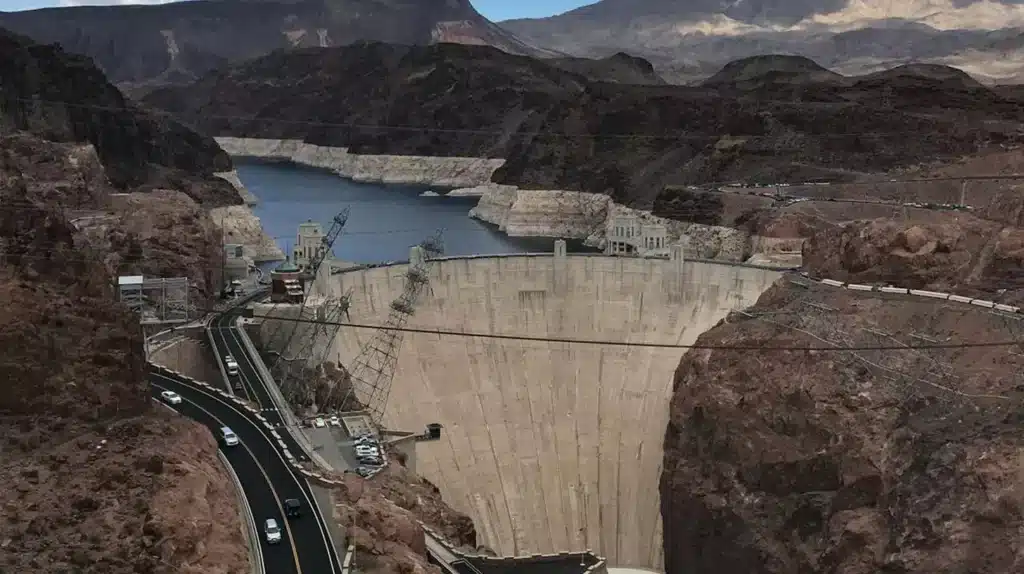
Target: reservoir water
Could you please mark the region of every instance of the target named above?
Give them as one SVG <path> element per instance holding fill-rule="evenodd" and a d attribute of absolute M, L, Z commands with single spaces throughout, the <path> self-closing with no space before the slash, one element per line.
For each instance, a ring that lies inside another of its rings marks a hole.
<path fill-rule="evenodd" d="M 242 182 L 261 202 L 252 210 L 262 221 L 264 229 L 288 253 L 296 241 L 297 225 L 308 220 L 320 222 L 326 232 L 334 216 L 347 206 L 352 209 L 344 231 L 334 247 L 334 256 L 344 261 L 360 263 L 407 260 L 410 248 L 442 228 L 446 255 L 463 255 L 553 251 L 553 239 L 511 239 L 492 226 L 468 217 L 468 212 L 476 205 L 478 197 L 421 197 L 428 187 L 356 183 L 327 171 L 293 164 L 236 159 L 234 163 Z M 578 250 L 580 245 L 572 245 L 571 249 Z"/>

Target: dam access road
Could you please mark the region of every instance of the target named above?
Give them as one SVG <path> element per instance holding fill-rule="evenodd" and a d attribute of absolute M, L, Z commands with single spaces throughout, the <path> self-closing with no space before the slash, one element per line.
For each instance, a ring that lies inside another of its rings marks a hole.
<path fill-rule="evenodd" d="M 663 569 L 659 482 L 673 376 L 684 349 L 439 336 L 434 334 L 405 333 L 384 421 L 389 429 L 414 430 L 434 422 L 443 424 L 442 440 L 420 443 L 416 453 L 416 471 L 438 486 L 448 504 L 472 516 L 482 543 L 503 556 L 590 549 L 608 559 L 608 565 Z M 748 307 L 784 272 L 776 269 L 683 260 L 678 254 L 670 260 L 574 255 L 546 254 L 434 259 L 427 264 L 429 287 L 420 298 L 407 326 L 482 333 L 689 345 L 731 311 Z M 408 264 L 347 271 L 330 279 L 335 296 L 351 290 L 351 323 L 383 324 L 391 304 L 403 291 Z M 369 329 L 342 328 L 330 356 L 348 365 L 375 332 Z"/>

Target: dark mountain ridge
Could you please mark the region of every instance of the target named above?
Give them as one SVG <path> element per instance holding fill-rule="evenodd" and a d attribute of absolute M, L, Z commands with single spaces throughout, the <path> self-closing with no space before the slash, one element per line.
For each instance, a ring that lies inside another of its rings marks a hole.
<path fill-rule="evenodd" d="M 262 56 L 278 49 L 341 45 L 361 40 L 416 44 L 449 41 L 494 45 L 508 52 L 539 55 L 555 53 L 532 48 L 479 15 L 467 0 L 293 0 L 287 1 L 199 0 L 152 5 L 87 6 L 0 13 L 0 25 L 33 38 L 36 42 L 60 44 L 67 51 L 91 56 L 114 83 L 124 88 L 144 89 L 151 86 L 187 82 L 223 64 Z"/>
<path fill-rule="evenodd" d="M 164 114 L 153 115 L 135 103 L 127 101 L 88 58 L 71 54 L 56 46 L 36 44 L 28 38 L 0 29 L 0 124 L 5 132 L 20 130 L 54 142 L 87 142 L 93 145 L 112 184 L 123 189 L 140 186 L 184 188 L 197 200 L 211 206 L 240 203 L 238 195 L 229 184 L 211 174 L 231 169 L 231 161 L 211 138 L 197 134 Z"/>
<path fill-rule="evenodd" d="M 740 180 L 753 182 L 851 178 L 860 175 L 976 152 L 976 134 L 984 132 L 994 144 L 1019 137 L 1010 127 L 1024 118 L 1020 105 L 984 87 L 971 89 L 905 71 L 897 88 L 888 91 L 886 83 L 847 77 L 838 82 L 811 61 L 794 67 L 815 72 L 802 82 L 791 74 L 776 82 L 777 67 L 763 65 L 763 58 L 731 64 L 714 85 L 694 87 L 637 85 L 596 81 L 552 63 L 513 55 L 488 47 L 442 44 L 424 47 L 367 43 L 345 47 L 281 52 L 207 75 L 191 86 L 155 91 L 144 102 L 169 111 L 208 135 L 292 139 L 369 154 L 499 157 L 507 160 L 493 180 L 538 189 L 570 189 L 610 194 L 623 203 L 649 208 L 665 185 Z"/>

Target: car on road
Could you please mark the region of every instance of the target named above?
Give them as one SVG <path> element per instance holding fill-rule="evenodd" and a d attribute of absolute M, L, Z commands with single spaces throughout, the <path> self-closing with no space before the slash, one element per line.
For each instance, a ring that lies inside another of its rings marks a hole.
<path fill-rule="evenodd" d="M 282 532 L 276 520 L 272 518 L 266 519 L 264 527 L 266 539 L 269 544 L 276 544 L 281 542 L 282 538 Z"/>
<path fill-rule="evenodd" d="M 225 365 L 227 372 L 229 376 L 237 376 L 239 372 L 239 366 L 235 358 L 231 355 L 227 355 L 225 358 Z"/>
<path fill-rule="evenodd" d="M 183 400 L 181 396 L 172 391 L 166 390 L 160 393 L 161 397 L 168 403 L 174 405 L 182 403 Z"/>
<path fill-rule="evenodd" d="M 285 499 L 283 504 L 284 508 L 285 515 L 290 518 L 297 518 L 301 516 L 301 504 L 299 500 L 295 499 Z"/>
<path fill-rule="evenodd" d="M 223 442 L 226 446 L 234 446 L 238 445 L 240 441 L 238 437 L 233 430 L 225 426 L 220 429 Z"/>

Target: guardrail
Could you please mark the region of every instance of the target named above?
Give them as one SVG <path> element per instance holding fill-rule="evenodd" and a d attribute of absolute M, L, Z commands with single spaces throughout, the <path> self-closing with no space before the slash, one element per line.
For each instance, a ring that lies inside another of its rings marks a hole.
<path fill-rule="evenodd" d="M 241 325 L 243 318 L 239 317 L 235 326 L 238 332 L 238 336 L 263 382 L 275 406 L 289 428 L 294 428 L 297 432 L 290 433 L 302 449 L 304 454 L 326 471 L 333 469 L 319 454 L 315 452 L 309 439 L 302 430 L 299 420 L 292 410 L 290 405 L 282 395 L 278 386 L 262 358 L 245 329 Z"/>
<path fill-rule="evenodd" d="M 274 438 L 274 442 L 281 451 L 290 467 L 305 478 L 315 480 L 319 483 L 328 486 L 338 486 L 343 485 L 344 481 L 334 480 L 321 473 L 310 471 L 300 464 L 285 443 L 281 440 L 278 431 L 263 415 L 261 411 L 252 406 L 246 401 L 206 382 L 195 379 L 165 366 L 150 362 L 149 365 L 174 376 L 179 381 L 216 394 L 222 398 L 233 403 L 236 407 L 257 420 L 270 436 Z"/>
<path fill-rule="evenodd" d="M 831 279 L 824 279 L 815 277 L 806 272 L 799 274 L 805 278 L 824 285 L 862 292 L 877 292 L 881 293 L 910 295 L 932 299 L 948 301 L 967 304 L 1012 314 L 1024 314 L 1024 310 L 1020 307 L 1011 305 L 1001 304 L 993 301 L 953 294 L 933 291 L 898 287 L 887 285 L 874 285 L 850 283 Z"/>
<path fill-rule="evenodd" d="M 242 510 L 246 524 L 246 533 L 253 574 L 265 574 L 266 570 L 263 559 L 261 542 L 255 520 L 240 480 L 233 468 L 222 451 L 217 449 L 218 457 L 230 476 L 235 487 L 240 506 Z"/>
<path fill-rule="evenodd" d="M 252 574 L 266 574 L 258 532 L 255 521 L 241 482 L 230 463 L 218 447 L 217 452 L 218 459 L 230 476 L 235 489 L 238 502 L 243 513 L 246 526 L 247 547 L 250 555 L 252 570 Z M 183 415 L 162 401 L 154 397 L 152 400 L 178 417 Z M 172 370 L 152 363 L 148 363 L 151 365 L 186 378 Z"/>

